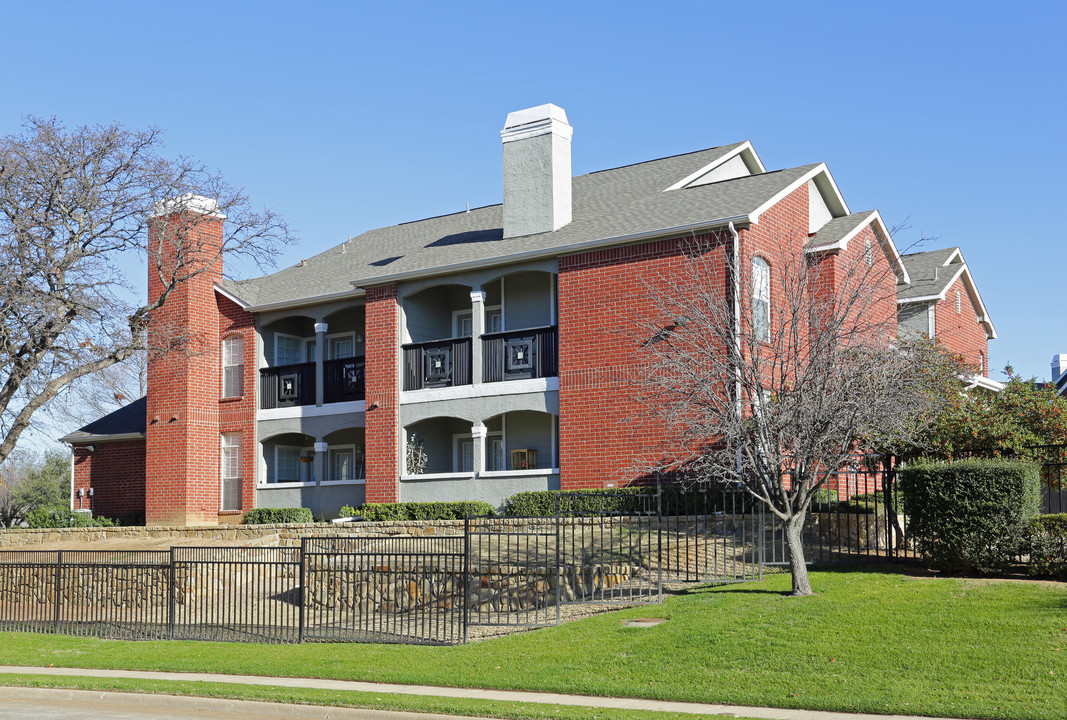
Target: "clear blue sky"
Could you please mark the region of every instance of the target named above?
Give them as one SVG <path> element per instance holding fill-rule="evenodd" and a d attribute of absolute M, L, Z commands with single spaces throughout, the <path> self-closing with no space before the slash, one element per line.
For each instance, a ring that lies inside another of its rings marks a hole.
<path fill-rule="evenodd" d="M 1058 299 L 1061 294 L 1064 198 L 1067 191 L 1065 4 L 982 2 L 804 3 L 577 3 L 65 2 L 41 0 L 5 4 L 0 64 L 4 71 L 0 134 L 15 132 L 25 114 L 55 115 L 70 124 L 118 121 L 133 127 L 156 125 L 165 129 L 169 152 L 195 155 L 286 217 L 302 241 L 278 259 L 284 266 L 368 229 L 501 201 L 501 130 L 507 112 L 551 101 L 565 108 L 574 130 L 573 163 L 577 174 L 750 138 L 770 169 L 826 161 L 853 211 L 878 208 L 891 226 L 910 216 L 911 229 L 895 238 L 903 250 L 923 234 L 962 247 L 1000 335 L 990 348 L 992 368 L 1010 361 L 1024 374 L 1046 378 L 1052 353 L 1067 351 Z"/>

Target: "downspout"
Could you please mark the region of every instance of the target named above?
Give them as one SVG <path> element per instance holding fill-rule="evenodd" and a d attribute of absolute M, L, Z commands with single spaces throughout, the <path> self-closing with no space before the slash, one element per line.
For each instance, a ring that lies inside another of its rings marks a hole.
<path fill-rule="evenodd" d="M 735 228 L 733 221 L 729 221 L 728 229 L 732 237 L 733 291 L 732 303 L 733 319 L 732 337 L 736 357 L 740 358 L 742 348 L 740 335 L 741 319 L 740 291 L 741 281 L 739 234 Z M 742 411 L 741 382 L 738 369 L 734 366 L 733 370 L 734 376 L 733 380 L 735 397 L 734 402 L 738 420 L 740 420 Z M 742 462 L 740 445 L 737 449 L 737 468 L 739 480 Z"/>

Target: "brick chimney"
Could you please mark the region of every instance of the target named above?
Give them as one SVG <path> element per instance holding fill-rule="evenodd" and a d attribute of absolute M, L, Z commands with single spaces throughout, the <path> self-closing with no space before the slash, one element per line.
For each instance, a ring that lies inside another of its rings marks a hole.
<path fill-rule="evenodd" d="M 146 525 L 192 525 L 217 524 L 220 504 L 220 444 L 218 406 L 220 392 L 219 339 L 219 320 L 213 285 L 222 278 L 222 259 L 216 256 L 222 244 L 224 218 L 215 201 L 193 194 L 157 203 L 150 222 L 149 248 L 159 249 L 162 274 L 188 276 L 189 271 L 206 267 L 205 271 L 177 285 L 150 318 L 149 333 L 150 352 L 147 372 L 146 481 Z M 165 289 L 150 251 L 148 274 L 148 301 L 156 301 Z"/>
<path fill-rule="evenodd" d="M 562 108 L 551 104 L 509 113 L 501 135 L 503 146 L 503 194 L 504 238 L 555 231 L 572 221 L 571 137 L 573 131 Z"/>

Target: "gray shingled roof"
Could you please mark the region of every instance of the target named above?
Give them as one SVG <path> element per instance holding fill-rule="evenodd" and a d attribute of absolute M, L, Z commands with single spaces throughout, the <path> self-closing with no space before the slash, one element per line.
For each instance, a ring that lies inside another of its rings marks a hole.
<path fill-rule="evenodd" d="M 963 264 L 962 255 L 957 258 L 955 262 L 946 267 L 945 262 L 955 253 L 959 251 L 958 246 L 924 252 L 907 254 L 900 257 L 911 279 L 910 285 L 901 285 L 898 289 L 898 299 L 903 300 L 940 295 L 948 286 Z"/>
<path fill-rule="evenodd" d="M 854 213 L 844 216 L 832 219 L 823 226 L 808 242 L 808 247 L 822 247 L 835 244 L 840 241 L 850 233 L 865 224 L 869 222 L 876 212 L 872 210 Z"/>
<path fill-rule="evenodd" d="M 129 437 L 144 436 L 146 428 L 146 398 L 143 397 L 61 438 L 60 441 L 77 444 L 110 439 L 118 437 Z"/>
<path fill-rule="evenodd" d="M 504 262 L 515 254 L 563 251 L 579 244 L 746 216 L 816 166 L 812 165 L 738 178 L 664 193 L 666 188 L 730 152 L 740 143 L 579 176 L 573 179 L 573 222 L 556 231 L 503 240 L 501 204 L 454 214 L 372 230 L 297 265 L 263 277 L 239 282 L 226 281 L 222 287 L 253 307 L 301 301 L 354 291 L 353 285 L 372 285 L 397 274 L 428 274 L 471 263 Z"/>

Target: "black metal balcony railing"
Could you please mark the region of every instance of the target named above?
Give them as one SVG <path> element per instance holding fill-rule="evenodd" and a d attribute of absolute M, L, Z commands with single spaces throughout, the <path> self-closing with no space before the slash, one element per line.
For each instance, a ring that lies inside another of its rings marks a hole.
<path fill-rule="evenodd" d="M 472 342 L 470 338 L 457 338 L 427 342 L 402 345 L 404 356 L 404 390 L 416 390 L 426 388 L 436 388 L 460 385 L 468 385 L 472 383 L 472 367 L 471 358 Z"/>
<path fill-rule="evenodd" d="M 350 357 L 324 361 L 324 403 L 330 403 L 352 401 L 365 399 L 365 357 Z"/>
<path fill-rule="evenodd" d="M 260 369 L 260 409 L 271 409 L 315 404 L 315 363 L 302 363 Z"/>
<path fill-rule="evenodd" d="M 491 382 L 535 378 L 552 377 L 558 375 L 558 335 L 556 326 L 487 334 L 482 336 L 483 350 L 483 382 Z"/>

